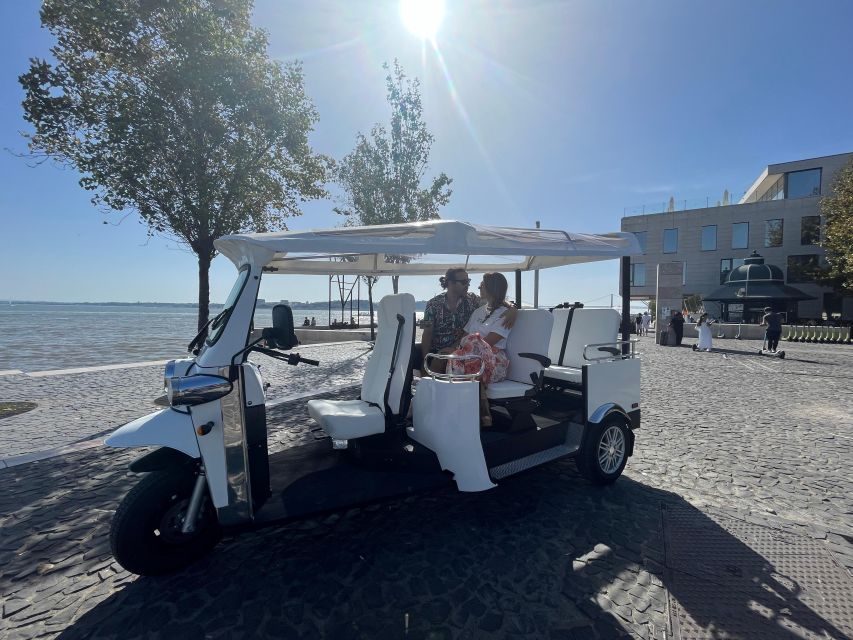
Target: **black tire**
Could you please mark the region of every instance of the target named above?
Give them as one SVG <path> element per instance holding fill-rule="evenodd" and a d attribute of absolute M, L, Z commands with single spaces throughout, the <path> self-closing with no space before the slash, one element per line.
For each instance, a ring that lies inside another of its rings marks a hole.
<path fill-rule="evenodd" d="M 625 418 L 619 415 L 610 415 L 598 424 L 588 424 L 586 437 L 583 445 L 576 458 L 576 463 L 579 471 L 587 479 L 596 484 L 604 485 L 614 482 L 622 473 L 627 462 L 628 457 L 630 433 Z"/>
<path fill-rule="evenodd" d="M 110 543 L 113 556 L 122 567 L 135 574 L 151 576 L 169 573 L 188 566 L 209 552 L 221 539 L 221 530 L 209 496 L 205 492 L 196 529 L 193 533 L 184 534 L 179 530 L 197 478 L 192 469 L 184 468 L 150 472 L 127 494 L 116 511 L 111 526 Z"/>

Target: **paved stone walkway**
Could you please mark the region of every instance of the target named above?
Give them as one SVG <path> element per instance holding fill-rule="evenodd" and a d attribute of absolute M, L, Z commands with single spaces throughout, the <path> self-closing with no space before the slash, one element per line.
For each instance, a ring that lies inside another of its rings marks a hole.
<path fill-rule="evenodd" d="M 853 629 L 847 625 L 853 556 L 853 479 L 850 475 L 853 347 L 829 345 L 786 345 L 786 361 L 757 356 L 748 342 L 717 341 L 724 351 L 710 354 L 654 346 L 644 339 L 643 426 L 624 476 L 611 487 L 597 488 L 580 479 L 571 460 L 550 464 L 504 482 L 496 489 L 479 495 L 440 491 L 226 539 L 211 555 L 180 575 L 156 579 L 135 577 L 115 565 L 108 552 L 109 521 L 120 499 L 137 480 L 124 467 L 138 452 L 100 448 L 0 471 L 0 637 L 119 638 L 520 638 L 673 638 L 682 626 L 670 627 L 670 614 L 721 637 L 758 637 L 741 634 L 743 620 L 772 626 L 772 638 L 845 638 Z M 757 554 L 744 532 L 766 531 L 842 572 L 840 592 L 809 600 L 807 585 L 792 612 L 786 605 L 798 594 L 767 556 Z M 672 548 L 675 522 L 691 523 L 720 545 L 698 560 L 695 576 L 678 569 Z M 311 438 L 302 401 L 272 407 L 271 450 L 276 450 Z M 708 577 L 716 553 L 737 547 L 736 579 L 775 587 L 756 598 Z M 358 372 L 358 357 L 340 362 L 341 383 Z M 713 607 L 726 596 L 728 614 Z M 766 622 L 767 611 L 777 616 L 777 623 Z"/>
<path fill-rule="evenodd" d="M 0 401 L 32 401 L 38 404 L 37 408 L 29 412 L 0 421 L 0 461 L 18 456 L 63 447 L 106 434 L 123 424 L 157 409 L 152 401 L 163 394 L 163 363 L 143 367 L 109 368 L 71 373 L 40 372 L 30 375 L 24 373 L 0 376 Z M 252 354 L 251 359 L 259 363 L 266 378 L 271 384 L 268 394 L 270 400 L 312 392 L 324 388 L 350 383 L 360 377 L 370 347 L 364 341 L 332 344 L 320 344 L 301 347 L 297 350 L 304 355 L 321 361 L 321 367 L 300 366 L 295 367 L 259 354 Z"/>

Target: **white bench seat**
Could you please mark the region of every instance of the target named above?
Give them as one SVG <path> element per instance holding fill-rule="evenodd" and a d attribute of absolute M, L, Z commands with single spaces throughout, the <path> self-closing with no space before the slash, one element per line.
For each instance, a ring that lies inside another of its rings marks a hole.
<path fill-rule="evenodd" d="M 589 309 L 580 307 L 572 309 L 554 309 L 554 329 L 550 336 L 548 355 L 552 362 L 544 373 L 546 381 L 551 381 L 559 385 L 582 385 L 582 367 L 590 362 L 584 358 L 584 351 L 587 345 L 609 345 L 611 349 L 615 348 L 619 340 L 618 335 L 622 316 L 614 309 Z M 587 356 L 593 358 L 610 354 L 601 348 L 590 350 Z"/>
<path fill-rule="evenodd" d="M 333 440 L 346 440 L 384 433 L 387 420 L 406 414 L 410 397 L 411 367 L 411 358 L 414 336 L 415 300 L 411 294 L 397 294 L 383 297 L 378 306 L 378 325 L 377 338 L 365 370 L 361 391 L 361 399 L 344 401 L 316 399 L 307 402 L 309 414 Z"/>

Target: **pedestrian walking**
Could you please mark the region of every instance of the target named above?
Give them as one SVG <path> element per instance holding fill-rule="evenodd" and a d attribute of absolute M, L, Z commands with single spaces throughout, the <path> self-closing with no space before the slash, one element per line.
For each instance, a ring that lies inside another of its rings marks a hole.
<path fill-rule="evenodd" d="M 639 312 L 635 318 L 635 326 L 636 334 L 639 335 L 641 334 L 642 326 L 642 316 Z"/>
<path fill-rule="evenodd" d="M 764 308 L 765 314 L 762 319 L 761 326 L 767 326 L 765 337 L 768 350 L 773 353 L 777 353 L 778 344 L 782 330 L 782 315 L 775 312 L 769 307 Z"/>
<path fill-rule="evenodd" d="M 648 334 L 650 329 L 651 317 L 648 311 L 645 311 L 642 316 L 642 332 L 644 336 Z"/>

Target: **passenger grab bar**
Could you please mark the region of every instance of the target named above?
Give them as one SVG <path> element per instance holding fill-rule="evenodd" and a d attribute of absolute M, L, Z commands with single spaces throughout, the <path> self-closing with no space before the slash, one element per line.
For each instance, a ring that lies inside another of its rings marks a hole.
<path fill-rule="evenodd" d="M 463 355 L 428 353 L 424 359 L 424 369 L 429 375 L 435 379 L 453 382 L 460 381 L 472 381 L 483 374 L 485 366 L 481 357 L 473 354 Z M 475 359 L 480 361 L 480 370 L 475 374 L 464 374 L 442 373 L 432 371 L 428 365 L 430 358 L 453 361 L 456 360 L 471 360 Z"/>
<path fill-rule="evenodd" d="M 584 345 L 583 355 L 583 359 L 589 362 L 597 362 L 609 360 L 624 359 L 634 358 L 638 355 L 636 349 L 637 339 L 623 340 L 605 343 L 593 344 Z M 591 357 L 587 355 L 587 350 L 592 349 L 599 351 L 605 351 L 609 355 L 604 355 L 596 357 Z M 630 353 L 622 355 L 621 347 L 626 344 L 630 345 Z"/>

